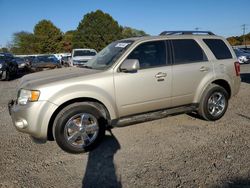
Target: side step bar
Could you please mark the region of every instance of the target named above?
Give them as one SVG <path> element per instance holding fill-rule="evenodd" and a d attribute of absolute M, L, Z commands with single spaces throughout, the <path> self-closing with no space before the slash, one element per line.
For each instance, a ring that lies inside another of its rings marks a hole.
<path fill-rule="evenodd" d="M 111 123 L 112 128 L 113 127 L 122 127 L 134 124 L 145 122 L 163 118 L 171 115 L 175 115 L 185 113 L 191 112 L 196 110 L 198 105 L 192 105 L 190 106 L 184 106 L 168 109 L 158 111 L 150 112 L 145 113 L 131 116 L 120 118 L 122 119 L 114 120 Z"/>

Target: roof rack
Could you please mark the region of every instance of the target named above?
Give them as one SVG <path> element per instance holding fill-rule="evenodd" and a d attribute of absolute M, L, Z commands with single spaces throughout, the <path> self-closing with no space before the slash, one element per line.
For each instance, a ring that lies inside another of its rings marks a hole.
<path fill-rule="evenodd" d="M 163 31 L 163 32 L 159 34 L 161 35 L 185 35 L 190 34 L 188 35 L 200 34 L 215 35 L 213 32 L 209 31 Z"/>

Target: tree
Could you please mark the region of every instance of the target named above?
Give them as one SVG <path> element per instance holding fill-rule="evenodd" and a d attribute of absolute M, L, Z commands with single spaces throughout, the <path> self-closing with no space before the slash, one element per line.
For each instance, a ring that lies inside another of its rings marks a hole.
<path fill-rule="evenodd" d="M 37 42 L 37 46 L 39 53 L 53 53 L 60 52 L 61 48 L 60 43 L 62 39 L 63 36 L 62 33 L 59 28 L 56 27 L 51 21 L 47 20 L 42 20 L 37 24 L 35 25 L 34 30 L 34 34 Z"/>
<path fill-rule="evenodd" d="M 237 39 L 236 37 L 230 37 L 228 38 L 227 39 L 230 44 L 230 45 L 235 46 L 235 45 L 239 45 L 242 43 L 238 40 Z"/>
<path fill-rule="evenodd" d="M 38 51 L 37 47 L 36 40 L 35 36 L 31 33 L 23 31 L 12 34 L 14 35 L 13 36 L 13 40 L 11 46 L 11 52 L 15 54 L 30 54 L 37 53 Z"/>
<path fill-rule="evenodd" d="M 60 45 L 61 47 L 62 52 L 71 52 L 72 50 L 72 44 L 73 36 L 75 32 L 74 30 L 70 30 L 72 31 L 68 31 L 64 34 Z"/>
<path fill-rule="evenodd" d="M 243 41 L 244 36 L 242 35 L 240 36 L 234 36 L 227 38 L 227 39 L 232 46 L 237 45 L 244 45 L 244 41 L 243 43 L 244 39 Z M 246 43 L 248 46 L 250 43 L 250 33 L 249 33 L 245 35 Z"/>
<path fill-rule="evenodd" d="M 123 27 L 122 32 L 122 33 L 123 38 L 138 37 L 143 36 L 147 36 L 149 35 L 144 32 L 145 31 L 135 29 L 130 27 Z"/>
<path fill-rule="evenodd" d="M 97 11 L 86 14 L 79 24 L 77 28 L 77 30 L 73 37 L 73 47 L 76 48 L 93 48 L 99 51 L 111 42 L 122 38 L 122 29 L 118 24 L 118 22 L 113 19 L 109 14 L 105 13 L 100 10 L 97 10 Z"/>
<path fill-rule="evenodd" d="M 9 52 L 9 49 L 5 47 L 1 48 L 0 47 L 0 52 L 7 53 Z"/>

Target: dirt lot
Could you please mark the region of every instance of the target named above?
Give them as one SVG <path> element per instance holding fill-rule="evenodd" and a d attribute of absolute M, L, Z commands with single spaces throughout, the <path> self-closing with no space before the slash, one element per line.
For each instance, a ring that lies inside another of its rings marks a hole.
<path fill-rule="evenodd" d="M 107 135 L 104 141 L 99 148 L 87 154 L 73 155 L 65 153 L 53 141 L 40 145 L 33 143 L 27 135 L 17 132 L 11 122 L 6 105 L 9 99 L 14 98 L 18 80 L 7 82 L 0 81 L 0 187 L 129 187 L 246 187 L 250 187 L 250 98 L 250 64 L 242 67 L 242 84 L 239 94 L 230 101 L 229 109 L 224 117 L 216 122 L 207 122 L 184 114 L 122 128 L 113 129 L 114 136 Z"/>

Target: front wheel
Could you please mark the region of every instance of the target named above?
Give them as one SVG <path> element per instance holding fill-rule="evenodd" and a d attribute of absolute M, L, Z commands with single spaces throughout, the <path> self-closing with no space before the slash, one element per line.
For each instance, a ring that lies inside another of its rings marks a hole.
<path fill-rule="evenodd" d="M 105 125 L 106 127 L 105 121 L 102 115 L 98 109 L 93 103 L 82 102 L 80 103 L 75 103 L 68 106 L 60 112 L 55 120 L 54 127 L 54 133 L 55 139 L 58 145 L 65 151 L 71 153 L 81 153 L 89 151 L 95 148 L 101 141 L 105 134 Z"/>
<path fill-rule="evenodd" d="M 9 81 L 10 79 L 10 72 L 7 70 L 3 72 L 3 77 L 2 75 L 3 80 Z"/>
<path fill-rule="evenodd" d="M 198 110 L 199 115 L 205 119 L 206 120 L 210 121 L 214 121 L 220 119 L 225 113 L 227 109 L 228 105 L 228 101 L 229 97 L 228 93 L 224 88 L 220 86 L 215 84 L 211 84 L 204 93 Z"/>

